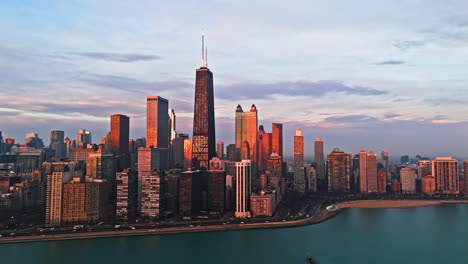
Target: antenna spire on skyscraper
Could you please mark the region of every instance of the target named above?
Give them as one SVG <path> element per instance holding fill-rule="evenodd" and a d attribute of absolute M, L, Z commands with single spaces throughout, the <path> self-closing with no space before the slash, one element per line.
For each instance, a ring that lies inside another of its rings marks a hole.
<path fill-rule="evenodd" d="M 201 66 L 204 67 L 205 67 L 205 56 L 204 51 L 205 53 L 204 44 L 204 36 L 202 33 L 202 61 Z"/>
<path fill-rule="evenodd" d="M 207 45 L 205 48 L 205 67 L 208 67 L 208 56 Z"/>

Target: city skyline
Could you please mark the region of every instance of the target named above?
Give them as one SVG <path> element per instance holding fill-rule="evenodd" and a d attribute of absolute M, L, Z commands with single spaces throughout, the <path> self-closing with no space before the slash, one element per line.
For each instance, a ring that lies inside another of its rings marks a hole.
<path fill-rule="evenodd" d="M 110 115 L 119 113 L 130 117 L 130 137 L 136 138 L 145 136 L 145 96 L 158 95 L 168 99 L 177 116 L 179 133 L 192 132 L 194 70 L 199 66 L 199 37 L 202 30 L 208 35 L 210 67 L 214 72 L 217 142 L 234 143 L 234 117 L 236 105 L 256 105 L 258 109 L 258 124 L 267 127 L 273 122 L 283 123 L 285 157 L 292 157 L 292 140 L 296 128 L 302 128 L 305 139 L 305 157 L 310 159 L 313 151 L 313 139 L 321 136 L 325 141 L 325 154 L 337 147 L 348 153 L 358 153 L 360 149 L 377 152 L 387 149 L 392 157 L 407 154 L 466 157 L 465 150 L 468 146 L 464 136 L 468 123 L 462 112 L 467 98 L 463 93 L 467 82 L 461 57 L 466 51 L 468 36 L 466 17 L 467 4 L 458 2 L 419 4 L 414 2 L 377 4 L 365 0 L 354 3 L 323 3 L 319 5 L 331 19 L 303 3 L 303 11 L 292 7 L 283 11 L 269 6 L 269 15 L 258 12 L 264 4 L 253 3 L 250 12 L 243 12 L 239 6 L 229 10 L 213 3 L 213 14 L 204 14 L 205 20 L 198 23 L 193 14 L 176 23 L 186 12 L 167 2 L 164 12 L 148 3 L 142 4 L 145 8 L 125 5 L 107 6 L 109 13 L 104 13 L 104 3 L 82 2 L 78 4 L 47 5 L 55 1 L 46 1 L 42 4 L 7 3 L 6 23 L 0 27 L 6 40 L 0 47 L 0 57 L 7 63 L 0 70 L 3 82 L 0 86 L 0 97 L 5 102 L 0 109 L 3 137 L 14 137 L 21 143 L 25 133 L 36 132 L 46 141 L 51 129 L 64 130 L 66 136 L 73 137 L 80 128 L 92 131 L 95 143 L 109 131 L 108 120 Z M 288 17 L 280 25 L 269 16 Z M 245 20 L 232 23 L 232 14 L 240 15 Z M 103 19 L 91 29 L 92 20 L 98 16 Z M 336 7 L 353 9 L 352 14 L 341 11 Z M 83 12 L 90 20 L 76 20 Z M 125 21 L 111 19 L 124 13 Z M 202 14 L 202 9 L 194 7 L 195 15 Z M 56 20 L 44 19 L 52 14 L 57 15 Z M 362 14 L 357 10 L 361 5 L 366 7 Z M 157 12 L 156 18 L 145 9 Z M 305 12 L 310 12 L 309 16 L 297 15 Z M 19 22 L 18 17 L 30 17 Z M 346 40 L 347 45 L 337 44 Z M 370 19 L 374 25 L 366 25 Z"/>

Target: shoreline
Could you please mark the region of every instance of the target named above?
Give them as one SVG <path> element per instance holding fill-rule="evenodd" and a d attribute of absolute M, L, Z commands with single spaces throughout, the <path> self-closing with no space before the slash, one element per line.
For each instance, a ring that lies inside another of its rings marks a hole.
<path fill-rule="evenodd" d="M 468 200 L 359 200 L 355 201 L 349 201 L 336 204 L 342 208 L 352 208 L 371 209 L 375 209 L 379 208 L 383 209 L 402 208 L 409 208 L 424 207 L 440 205 L 445 204 L 467 204 Z"/>
<path fill-rule="evenodd" d="M 158 235 L 179 234 L 188 233 L 211 232 L 258 229 L 297 227 L 322 223 L 334 217 L 347 208 L 355 208 L 372 209 L 411 208 L 433 206 L 445 204 L 468 204 L 468 200 L 358 200 L 336 203 L 337 210 L 329 210 L 322 208 L 313 215 L 308 218 L 281 222 L 270 222 L 218 225 L 183 227 L 172 227 L 157 229 L 146 229 L 124 230 L 93 232 L 41 235 L 10 237 L 0 238 L 0 244 L 20 243 L 41 242 L 87 239 L 137 236 Z M 269 221 L 266 217 L 264 221 Z"/>

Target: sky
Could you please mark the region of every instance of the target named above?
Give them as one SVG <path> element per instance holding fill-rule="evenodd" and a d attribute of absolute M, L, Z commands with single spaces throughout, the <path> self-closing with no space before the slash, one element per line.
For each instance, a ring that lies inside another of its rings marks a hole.
<path fill-rule="evenodd" d="M 258 107 L 259 122 L 271 133 L 271 122 L 284 123 L 284 145 L 286 156 L 292 155 L 292 139 L 296 128 L 302 128 L 305 139 L 306 157 L 313 154 L 313 139 L 323 137 L 327 153 L 337 147 L 349 153 L 356 153 L 362 149 L 379 153 L 385 149 L 395 156 L 406 154 L 412 155 L 468 157 L 468 118 L 466 114 L 468 98 L 468 2 L 451 0 L 339 1 L 294 0 L 288 1 L 230 1 L 226 0 L 186 1 L 37 0 L 3 1 L 0 5 L 0 127 L 4 137 L 13 137 L 23 143 L 25 133 L 36 132 L 48 143 L 50 129 L 63 129 L 67 137 L 74 138 L 79 129 L 91 130 L 95 143 L 110 129 L 110 115 L 118 113 L 130 116 L 131 138 L 145 137 L 146 96 L 158 95 L 168 99 L 177 116 L 177 132 L 190 133 L 192 128 L 195 69 L 201 66 L 201 35 L 205 34 L 208 51 L 208 64 L 214 75 L 216 131 L 217 140 L 234 143 L 234 115 L 238 103 L 247 111 L 253 103 Z"/>

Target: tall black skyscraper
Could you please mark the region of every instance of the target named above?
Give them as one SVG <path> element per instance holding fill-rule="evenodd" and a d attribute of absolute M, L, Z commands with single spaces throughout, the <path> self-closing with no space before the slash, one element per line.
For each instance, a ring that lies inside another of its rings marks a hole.
<path fill-rule="evenodd" d="M 214 107 L 213 82 L 213 73 L 208 69 L 207 56 L 207 51 L 204 47 L 204 39 L 202 36 L 202 66 L 196 70 L 195 97 L 194 110 L 193 135 L 192 163 L 192 167 L 208 169 L 211 158 L 215 157 L 216 153 L 215 128 Z"/>

